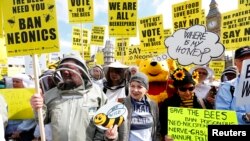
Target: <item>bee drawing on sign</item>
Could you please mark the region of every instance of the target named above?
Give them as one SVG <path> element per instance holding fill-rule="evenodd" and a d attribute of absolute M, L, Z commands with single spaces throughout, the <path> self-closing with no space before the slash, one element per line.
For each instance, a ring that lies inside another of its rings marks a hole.
<path fill-rule="evenodd" d="M 69 9 L 69 12 L 72 12 L 72 9 Z"/>
<path fill-rule="evenodd" d="M 159 25 L 163 24 L 161 23 L 163 22 L 159 22 Z"/>
<path fill-rule="evenodd" d="M 114 118 L 110 118 L 106 115 L 103 113 L 99 113 L 99 114 L 95 116 L 94 122 L 96 125 L 100 125 L 104 127 L 109 128 L 113 127 L 114 124 L 115 126 L 115 124 L 119 126 L 120 125 L 121 125 L 124 120 L 124 118 L 125 117 L 121 116 Z"/>
<path fill-rule="evenodd" d="M 112 17 L 109 19 L 112 20 L 114 18 Z"/>
<path fill-rule="evenodd" d="M 123 123 L 124 119 L 124 115 L 126 112 L 127 111 L 123 104 L 119 104 L 114 106 L 106 112 L 101 112 L 95 115 L 93 119 L 95 125 L 100 126 L 104 128 L 111 128 L 115 125 L 118 125 L 118 127 Z"/>
<path fill-rule="evenodd" d="M 114 28 L 111 28 L 111 31 L 114 31 Z"/>
<path fill-rule="evenodd" d="M 132 13 L 131 16 L 132 18 L 134 15 L 134 13 Z"/>
<path fill-rule="evenodd" d="M 126 29 L 126 31 L 129 31 L 129 29 Z"/>
<path fill-rule="evenodd" d="M 15 17 L 11 17 L 13 18 L 7 20 L 8 24 L 9 23 L 12 28 L 15 23 Z"/>
<path fill-rule="evenodd" d="M 161 39 L 163 37 L 161 36 L 158 38 Z"/>
<path fill-rule="evenodd" d="M 131 28 L 131 30 L 134 30 L 136 28 Z"/>
<path fill-rule="evenodd" d="M 48 10 L 53 11 L 53 10 L 55 6 L 53 5 L 48 5 Z"/>
<path fill-rule="evenodd" d="M 141 40 L 142 43 L 145 41 Z"/>
<path fill-rule="evenodd" d="M 49 14 L 44 14 L 45 22 L 48 22 L 54 18 Z"/>
<path fill-rule="evenodd" d="M 92 7 L 90 5 L 89 9 L 90 11 Z"/>

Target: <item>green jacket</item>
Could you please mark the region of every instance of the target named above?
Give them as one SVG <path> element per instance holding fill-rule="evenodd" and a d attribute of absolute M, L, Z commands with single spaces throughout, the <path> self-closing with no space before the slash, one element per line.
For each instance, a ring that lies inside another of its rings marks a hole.
<path fill-rule="evenodd" d="M 79 88 L 71 90 L 64 90 L 64 91 L 54 88 L 49 91 L 45 94 L 45 104 L 43 110 L 45 118 L 44 123 L 51 123 L 52 133 L 52 141 L 87 141 L 100 140 L 104 140 L 104 132 L 96 127 L 92 122 L 92 118 L 94 114 L 101 106 L 105 104 L 107 100 L 106 96 L 101 89 L 94 85 L 88 89 L 84 91 L 79 89 Z"/>

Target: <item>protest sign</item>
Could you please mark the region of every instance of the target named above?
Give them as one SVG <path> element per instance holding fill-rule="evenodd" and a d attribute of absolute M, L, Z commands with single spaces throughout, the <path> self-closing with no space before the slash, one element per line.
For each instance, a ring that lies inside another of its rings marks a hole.
<path fill-rule="evenodd" d="M 237 90 L 236 93 L 236 105 L 240 105 L 238 106 L 245 105 L 249 105 L 250 103 L 250 59 L 246 59 L 248 60 L 244 60 L 242 66 L 240 77 L 239 84 L 237 88 L 235 89 Z"/>
<path fill-rule="evenodd" d="M 135 37 L 137 33 L 137 0 L 109 0 L 108 5 L 109 5 L 108 9 L 109 31 L 109 35 L 112 37 Z"/>
<path fill-rule="evenodd" d="M 174 141 L 207 141 L 208 135 L 208 125 L 236 125 L 237 123 L 237 118 L 236 113 L 235 111 L 221 110 L 214 110 L 190 108 L 185 108 L 169 107 L 168 110 L 168 122 L 168 135 L 174 138 Z"/>
<path fill-rule="evenodd" d="M 19 88 L 17 89 L 0 89 L 0 93 L 5 99 L 7 103 L 8 107 L 8 118 L 12 120 L 15 119 L 30 119 L 34 118 L 34 114 L 30 104 L 29 102 L 32 95 L 34 94 L 35 90 L 36 89 L 23 89 Z"/>
<path fill-rule="evenodd" d="M 93 8 L 94 10 L 93 3 L 95 1 L 91 0 L 68 0 L 68 9 L 69 23 L 76 23 L 89 22 L 93 22 L 94 20 L 94 15 Z"/>
<path fill-rule="evenodd" d="M 97 111 L 94 115 L 93 118 L 94 124 L 98 127 L 102 129 L 107 129 L 113 127 L 116 123 L 118 126 L 119 127 L 125 119 L 126 121 L 127 119 L 128 112 L 126 106 L 121 103 L 117 102 L 108 102 L 108 103 L 104 105 L 99 109 Z"/>
<path fill-rule="evenodd" d="M 13 1 L 3 0 L 3 11 L 4 29 L 6 42 L 7 54 L 9 56 L 21 56 L 28 55 L 45 53 L 54 52 L 59 52 L 59 39 L 57 25 L 57 21 L 55 0 L 49 0 L 37 1 L 25 0 L 19 1 L 15 0 Z"/>

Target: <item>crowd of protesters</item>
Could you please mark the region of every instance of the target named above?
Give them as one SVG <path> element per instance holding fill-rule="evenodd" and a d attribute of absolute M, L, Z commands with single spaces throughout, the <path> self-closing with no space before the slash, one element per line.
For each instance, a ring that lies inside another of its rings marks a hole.
<path fill-rule="evenodd" d="M 0 127 L 0 140 L 31 141 L 36 141 L 40 140 L 40 136 L 37 113 L 37 109 L 41 108 L 43 115 L 45 127 L 46 141 L 100 141 L 104 140 L 135 141 L 172 141 L 175 139 L 168 135 L 168 107 L 200 108 L 205 109 L 219 109 L 236 111 L 239 124 L 250 124 L 250 105 L 240 106 L 236 106 L 236 93 L 239 82 L 243 60 L 250 59 L 250 47 L 246 46 L 240 48 L 235 51 L 235 66 L 231 66 L 226 68 L 221 75 L 220 84 L 213 85 L 213 71 L 207 66 L 196 66 L 188 70 L 184 67 L 179 67 L 170 74 L 169 79 L 173 79 L 173 85 L 176 90 L 172 97 L 167 98 L 159 108 L 147 95 L 149 86 L 147 76 L 139 71 L 138 67 L 134 66 L 127 66 L 117 61 L 105 66 L 96 65 L 89 69 L 81 58 L 74 55 L 65 56 L 60 61 L 56 69 L 45 71 L 40 77 L 40 93 L 36 93 L 31 97 L 30 102 L 34 112 L 34 119 L 26 119 L 12 120 L 8 119 L 8 105 L 5 99 L 0 94 L 0 111 L 1 115 L 0 122 L 2 123 Z M 121 126 L 117 127 L 116 125 L 106 130 L 101 129 L 94 125 L 92 117 L 98 109 L 109 101 L 117 101 L 122 103 L 128 108 L 128 116 Z M 25 74 L 19 74 L 12 77 L 5 77 L 3 80 L 4 84 L 4 88 L 34 88 L 34 83 L 31 77 Z"/>

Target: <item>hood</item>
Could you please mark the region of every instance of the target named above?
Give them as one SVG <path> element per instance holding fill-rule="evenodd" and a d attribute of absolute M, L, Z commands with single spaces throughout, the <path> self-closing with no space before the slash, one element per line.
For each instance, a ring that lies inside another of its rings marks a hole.
<path fill-rule="evenodd" d="M 98 68 L 101 73 L 101 75 L 99 79 L 98 80 L 105 78 L 104 77 L 104 73 L 103 69 L 101 65 L 95 65 L 95 67 L 94 65 L 90 71 L 90 75 L 93 76 L 93 70 L 94 68 Z M 93 77 L 93 79 L 94 79 L 94 78 Z"/>
<path fill-rule="evenodd" d="M 85 89 L 87 89 L 91 87 L 92 87 L 92 83 L 91 81 L 90 74 L 89 74 L 87 65 L 86 65 L 84 60 L 79 56 L 75 55 L 68 55 L 64 57 L 64 59 L 63 57 L 59 63 L 58 67 L 57 67 L 56 71 L 61 71 L 59 70 L 64 68 L 62 68 L 62 64 L 67 60 L 73 60 L 77 62 L 76 66 L 77 65 L 80 68 L 83 73 L 82 78 L 84 82 L 85 86 Z M 55 76 L 53 77 L 57 77 L 59 76 Z M 62 83 L 64 82 L 60 82 L 58 83 Z"/>

